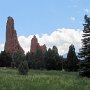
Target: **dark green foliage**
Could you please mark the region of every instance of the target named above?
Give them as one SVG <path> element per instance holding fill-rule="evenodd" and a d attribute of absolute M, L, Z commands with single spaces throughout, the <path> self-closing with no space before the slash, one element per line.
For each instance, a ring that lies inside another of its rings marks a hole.
<path fill-rule="evenodd" d="M 27 61 L 23 60 L 25 61 L 20 62 L 18 69 L 19 73 L 22 75 L 27 75 L 27 74 L 29 70 Z"/>
<path fill-rule="evenodd" d="M 66 66 L 68 65 L 67 62 L 67 58 L 63 58 L 62 61 L 62 70 L 63 70 L 67 71 L 68 67 Z"/>
<path fill-rule="evenodd" d="M 0 58 L 0 67 L 11 67 L 11 65 L 12 59 L 10 54 L 5 52 L 6 51 L 1 51 Z"/>
<path fill-rule="evenodd" d="M 62 63 L 60 59 L 60 57 L 58 53 L 58 50 L 56 46 L 53 46 L 53 49 L 50 49 L 50 47 L 46 53 L 45 59 L 46 63 L 46 69 L 49 70 L 53 70 L 62 69 Z M 62 59 L 62 58 L 61 57 L 61 59 Z"/>
<path fill-rule="evenodd" d="M 45 57 L 46 61 L 46 69 L 48 70 L 52 70 L 56 68 L 55 60 L 53 54 L 52 50 L 49 48 L 47 52 Z"/>
<path fill-rule="evenodd" d="M 70 45 L 69 50 L 67 56 L 67 70 L 70 71 L 77 71 L 78 67 L 78 61 L 75 51 L 74 45 Z"/>
<path fill-rule="evenodd" d="M 82 38 L 83 36 L 82 43 L 83 44 L 81 49 L 80 50 L 79 57 L 83 59 L 84 60 L 80 65 L 80 70 L 81 68 L 80 73 L 80 75 L 90 77 L 90 18 L 89 16 L 88 18 L 86 14 L 84 18 L 85 20 L 85 24 L 83 24 L 84 27 L 83 34 Z"/>
<path fill-rule="evenodd" d="M 44 55 L 41 50 L 38 49 L 35 54 L 35 69 L 43 69 L 44 67 Z"/>
<path fill-rule="evenodd" d="M 62 62 L 60 61 L 64 58 L 61 56 L 59 56 L 57 47 L 55 46 L 54 45 L 51 51 L 51 49 L 47 49 L 49 50 L 44 53 L 43 54 L 41 50 L 38 50 L 34 53 L 29 53 L 29 51 L 26 55 L 26 59 L 28 63 L 29 68 L 35 69 L 39 69 L 43 70 L 41 69 L 54 70 L 61 70 L 62 68 Z"/>
<path fill-rule="evenodd" d="M 18 68 L 19 64 L 24 60 L 25 60 L 25 55 L 24 54 L 20 52 L 17 52 L 13 54 L 12 57 L 12 66 L 17 68 Z M 14 65 L 15 65 L 16 66 L 14 66 Z"/>
<path fill-rule="evenodd" d="M 44 69 L 45 67 L 45 60 L 44 62 L 45 58 L 44 60 L 45 53 L 41 53 L 43 52 L 40 50 L 38 50 L 34 53 L 29 53 L 29 51 L 26 55 L 26 59 L 28 63 L 29 67 L 29 68 L 36 69 Z"/>
<path fill-rule="evenodd" d="M 27 54 L 26 52 L 26 59 L 28 63 L 29 68 L 33 68 L 33 64 L 35 59 L 35 54 L 33 53 L 28 52 Z"/>
<path fill-rule="evenodd" d="M 86 76 L 90 78 L 90 62 L 82 61 L 80 65 L 80 69 L 81 69 L 79 73 L 79 75 L 84 76 Z"/>

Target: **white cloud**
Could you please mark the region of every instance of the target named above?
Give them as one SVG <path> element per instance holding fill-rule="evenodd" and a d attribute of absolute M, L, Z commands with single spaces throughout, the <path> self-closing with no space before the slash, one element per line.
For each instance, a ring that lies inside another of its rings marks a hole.
<path fill-rule="evenodd" d="M 40 36 L 41 35 L 36 34 L 37 39 L 38 37 L 38 43 L 39 41 L 40 45 L 46 44 L 47 48 L 48 50 L 48 48 L 52 48 L 54 45 L 57 46 L 58 50 L 60 55 L 62 55 L 68 52 L 69 47 L 71 44 L 75 44 L 74 45 L 76 49 L 77 52 L 80 48 L 81 46 L 82 31 L 78 29 L 77 30 L 73 29 L 69 29 L 61 28 L 63 29 L 58 29 L 53 32 L 49 35 L 50 34 L 44 34 Z M 19 36 L 18 39 L 20 44 L 25 51 L 26 52 L 30 51 L 31 40 L 33 36 L 34 35 L 30 35 L 27 37 L 23 36 Z M 1 44 L 0 42 L 0 51 L 3 51 L 4 49 L 4 44 Z"/>
<path fill-rule="evenodd" d="M 1 44 L 0 42 L 0 52 L 4 50 L 4 44 Z"/>
<path fill-rule="evenodd" d="M 85 8 L 84 10 L 87 14 L 88 13 L 90 12 L 90 9 Z"/>
<path fill-rule="evenodd" d="M 71 44 L 75 44 L 74 45 L 76 49 L 77 52 L 81 46 L 82 31 L 78 29 L 77 30 L 73 29 L 69 29 L 61 28 L 63 29 L 58 29 L 51 33 L 50 35 L 46 34 L 41 35 L 41 36 L 37 34 L 36 36 L 38 39 L 38 41 L 41 45 L 46 44 L 47 48 L 52 48 L 52 46 L 55 46 L 53 45 L 57 46 L 59 53 L 60 54 L 62 55 L 68 52 L 68 49 Z M 31 40 L 33 36 L 34 35 L 30 35 L 27 37 L 23 36 L 19 36 L 18 38 L 20 43 L 22 47 L 25 51 L 26 52 L 30 51 L 30 48 Z"/>
<path fill-rule="evenodd" d="M 25 51 L 25 53 L 31 50 L 30 49 L 31 40 L 33 36 L 34 35 L 31 35 L 27 37 L 23 36 L 19 36 L 18 39 L 20 44 Z"/>
<path fill-rule="evenodd" d="M 70 20 L 74 22 L 76 19 L 75 17 L 70 17 Z"/>

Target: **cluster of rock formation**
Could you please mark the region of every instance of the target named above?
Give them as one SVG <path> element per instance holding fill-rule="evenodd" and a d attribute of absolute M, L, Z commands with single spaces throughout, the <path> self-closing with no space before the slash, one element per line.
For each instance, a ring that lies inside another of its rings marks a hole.
<path fill-rule="evenodd" d="M 17 52 L 24 53 L 24 51 L 20 45 L 18 40 L 16 31 L 14 27 L 14 19 L 13 18 L 9 16 L 6 24 L 6 39 L 5 46 L 4 50 L 8 53 L 13 54 Z M 44 53 L 45 53 L 47 49 L 45 44 L 42 46 L 40 46 L 36 37 L 37 36 L 34 36 L 31 41 L 31 47 L 30 52 L 31 52 L 35 53 L 37 50 L 41 50 L 43 54 Z"/>
<path fill-rule="evenodd" d="M 13 18 L 9 16 L 6 24 L 6 36 L 5 49 L 6 52 L 12 54 L 18 52 L 24 53 L 24 51 L 20 45 L 18 41 L 16 30 L 14 28 L 14 22 Z"/>
<path fill-rule="evenodd" d="M 41 46 L 40 45 L 38 42 L 38 41 L 35 35 L 34 35 L 31 41 L 31 47 L 30 52 L 34 53 L 38 50 L 41 50 L 43 54 L 44 53 L 45 53 L 47 49 L 45 44 Z"/>

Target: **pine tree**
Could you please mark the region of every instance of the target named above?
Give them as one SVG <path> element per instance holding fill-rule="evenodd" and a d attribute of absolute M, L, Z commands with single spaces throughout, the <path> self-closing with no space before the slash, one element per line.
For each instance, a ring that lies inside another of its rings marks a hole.
<path fill-rule="evenodd" d="M 10 54 L 5 52 L 6 51 L 1 51 L 0 56 L 0 67 L 11 67 L 11 65 L 12 59 Z"/>
<path fill-rule="evenodd" d="M 18 51 L 19 52 L 15 52 L 12 56 L 12 64 L 15 64 L 14 65 L 14 67 L 18 68 L 19 64 L 25 59 L 25 55 L 22 53 Z M 13 66 L 13 65 L 12 65 L 12 66 Z"/>
<path fill-rule="evenodd" d="M 46 69 L 49 70 L 61 70 L 62 69 L 61 60 L 59 59 L 61 59 L 58 53 L 58 50 L 56 46 L 53 46 L 52 50 L 50 47 L 46 53 L 45 59 L 46 63 Z"/>
<path fill-rule="evenodd" d="M 90 17 L 89 17 L 86 15 L 84 16 L 85 24 L 83 24 L 84 28 L 82 38 L 83 36 L 82 43 L 82 48 L 80 49 L 80 53 L 79 54 L 80 58 L 82 58 L 84 60 L 82 64 L 81 62 L 81 66 L 80 64 L 81 68 L 80 75 L 90 77 Z"/>
<path fill-rule="evenodd" d="M 78 67 L 77 63 L 78 65 L 78 60 L 76 55 L 74 45 L 72 43 L 69 48 L 69 50 L 67 56 L 67 67 L 68 71 L 77 71 Z"/>
<path fill-rule="evenodd" d="M 21 75 L 27 75 L 27 74 L 29 70 L 28 64 L 27 61 L 23 60 L 25 61 L 22 61 L 19 65 L 18 70 Z"/>

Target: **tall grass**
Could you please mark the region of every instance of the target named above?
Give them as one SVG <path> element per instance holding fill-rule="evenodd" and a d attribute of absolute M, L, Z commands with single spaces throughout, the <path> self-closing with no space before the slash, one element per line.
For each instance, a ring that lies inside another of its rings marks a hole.
<path fill-rule="evenodd" d="M 28 75 L 24 76 L 23 75 L 19 75 L 17 70 L 13 69 L 8 69 L 6 68 L 2 69 L 1 67 L 0 72 L 0 90 L 90 90 L 90 80 L 89 78 L 85 78 L 79 77 L 77 72 L 69 72 L 53 71 L 49 71 L 31 70 L 29 71 Z"/>

